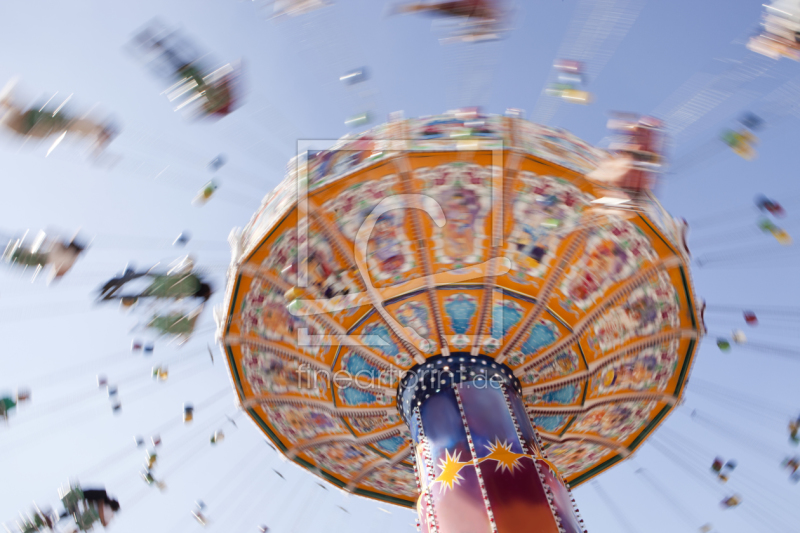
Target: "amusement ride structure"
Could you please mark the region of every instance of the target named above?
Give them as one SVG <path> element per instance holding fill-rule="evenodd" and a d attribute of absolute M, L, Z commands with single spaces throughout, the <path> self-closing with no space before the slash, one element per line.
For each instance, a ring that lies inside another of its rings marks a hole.
<path fill-rule="evenodd" d="M 691 279 L 684 224 L 671 218 L 652 195 L 653 173 L 661 169 L 661 125 L 651 118 L 623 117 L 611 122 L 623 137 L 606 150 L 596 149 L 565 131 L 528 122 L 517 116 L 486 116 L 473 109 L 434 117 L 394 120 L 362 134 L 344 138 L 331 149 L 306 152 L 291 161 L 287 178 L 269 195 L 245 229 L 231 233 L 233 254 L 222 311 L 217 313 L 218 334 L 238 398 L 249 417 L 284 455 L 336 486 L 356 494 L 417 509 L 422 532 L 577 532 L 585 529 L 567 487 L 579 485 L 630 456 L 680 401 L 704 327 Z"/>
<path fill-rule="evenodd" d="M 726 23 L 684 47 L 663 47 L 677 31 L 691 32 L 694 9 L 635 0 L 578 0 L 548 7 L 505 0 L 407 0 L 385 4 L 323 0 L 264 0 L 254 3 L 270 26 L 254 24 L 251 5 L 190 13 L 185 23 L 135 20 L 165 7 L 148 1 L 125 16 L 98 18 L 52 4 L 47 18 L 23 2 L 14 9 L 19 19 L 41 21 L 39 33 L 23 25 L 8 25 L 9 54 L 0 95 L 0 145 L 8 175 L 1 290 L 9 326 L 0 395 L 1 449 L 10 475 L 0 528 L 9 533 L 80 532 L 122 527 L 125 531 L 181 531 L 183 522 L 212 531 L 333 531 L 401 531 L 413 509 L 421 533 L 587 533 L 570 489 L 589 481 L 600 500 L 582 499 L 608 512 L 629 533 L 647 518 L 649 531 L 736 531 L 795 531 L 797 502 L 783 485 L 800 483 L 800 419 L 796 381 L 798 309 L 791 277 L 746 268 L 797 268 L 792 248 L 800 195 L 782 190 L 793 172 L 791 132 L 776 126 L 800 115 L 800 82 L 787 59 L 800 62 L 800 0 L 773 0 L 734 42 Z M 649 106 L 701 54 L 706 41 L 709 63 L 647 114 L 611 113 L 610 135 L 594 146 L 551 124 L 596 125 L 597 105 Z M 474 106 L 416 119 L 394 111 L 384 125 L 373 122 L 391 109 L 435 106 L 493 105 L 490 93 L 497 86 L 520 106 L 538 94 L 527 121 L 519 109 L 488 116 Z M 633 78 L 616 63 L 616 82 L 596 82 L 646 6 L 648 14 L 632 45 L 659 67 Z M 687 249 L 687 223 L 670 217 L 654 195 L 656 176 L 664 171 L 669 136 L 669 186 L 692 224 L 694 258 Z M 262 171 L 285 159 L 290 148 L 300 152 L 244 229 L 231 232 L 232 264 L 220 229 L 244 222 L 273 183 Z M 331 126 L 371 129 L 332 142 L 303 141 L 306 108 L 317 133 Z M 610 477 L 611 492 L 629 502 L 618 509 L 595 477 L 636 454 L 647 440 L 646 452 Z M 519 63 L 552 67 L 539 94 L 520 75 Z M 541 63 L 570 3 L 575 8 L 553 62 Z M 86 39 L 130 33 L 124 58 Z M 730 151 L 744 159 L 716 174 L 695 172 Z M 691 375 L 701 339 L 708 334 L 719 348 Z M 76 100 L 108 96 L 114 115 Z M 427 17 L 442 54 L 423 47 L 432 37 L 418 32 Z M 695 277 L 711 304 L 696 298 L 690 265 L 708 274 Z M 394 513 L 360 498 L 344 503 L 347 493 L 401 507 Z M 641 481 L 658 504 L 630 497 Z M 211 338 L 214 329 L 228 369 L 220 369 Z M 255 433 L 236 425 L 243 412 L 255 423 Z M 60 483 L 56 507 L 42 503 L 45 485 L 51 498 Z M 130 324 L 100 315 L 118 307 Z M 283 458 L 322 479 L 283 467 Z M 17 68 L 39 88 L 20 86 Z M 48 231 L 13 229 L 20 220 Z M 743 304 L 727 300 L 733 294 L 757 299 Z M 92 342 L 64 342 L 86 331 Z M 108 278 L 110 259 L 125 269 Z M 77 289 L 79 301 L 58 300 Z M 90 290 L 99 306 L 85 308 Z M 572 103 L 571 115 L 553 118 Z"/>

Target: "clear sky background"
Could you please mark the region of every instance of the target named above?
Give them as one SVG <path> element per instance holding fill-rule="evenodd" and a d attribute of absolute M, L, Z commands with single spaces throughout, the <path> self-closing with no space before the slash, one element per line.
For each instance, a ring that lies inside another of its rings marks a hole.
<path fill-rule="evenodd" d="M 24 143 L 0 131 L 0 235 L 54 228 L 69 236 L 78 228 L 94 245 L 65 280 L 52 287 L 8 267 L 0 270 L 0 390 L 31 386 L 34 401 L 20 407 L 0 433 L 0 521 L 11 522 L 32 503 L 57 506 L 57 487 L 76 477 L 86 486 L 100 483 L 121 500 L 122 510 L 109 529 L 117 533 L 199 531 L 190 513 L 197 498 L 208 504 L 209 530 L 255 532 L 262 522 L 276 532 L 413 532 L 414 512 L 318 487 L 315 477 L 277 457 L 254 426 L 239 416 L 238 430 L 224 421 L 236 411 L 225 363 L 210 363 L 206 346 L 214 343 L 211 313 L 204 313 L 196 337 L 179 349 L 160 340 L 149 360 L 130 352 L 131 331 L 145 316 L 91 303 L 97 287 L 131 261 L 145 267 L 180 256 L 170 243 L 184 229 L 193 233 L 190 251 L 219 290 L 211 303 L 220 303 L 229 256 L 226 238 L 232 227 L 245 225 L 265 195 L 279 182 L 298 139 L 337 138 L 346 133 L 345 117 L 370 109 L 380 122 L 393 110 L 417 117 L 471 104 L 499 114 L 512 107 L 534 112 L 560 48 L 587 59 L 592 106 L 558 105 L 548 121 L 594 143 L 603 141 L 608 110 L 655 112 L 673 124 L 673 172 L 663 175 L 658 192 L 667 210 L 696 224 L 690 243 L 695 257 L 705 256 L 710 262 L 693 270 L 697 291 L 709 304 L 758 307 L 794 306 L 799 292 L 795 247 L 784 249 L 757 229 L 753 196 L 762 192 L 783 203 L 789 214 L 780 224 L 800 236 L 796 100 L 798 63 L 761 59 L 744 49 L 744 39 L 756 30 L 762 7 L 758 2 L 721 0 L 629 1 L 549 0 L 517 4 L 513 32 L 503 42 L 447 48 L 439 44 L 440 29 L 422 16 L 388 17 L 384 0 L 338 0 L 334 7 L 296 19 L 267 22 L 254 2 L 167 0 L 126 1 L 5 1 L 0 8 L 0 83 L 20 74 L 16 95 L 21 103 L 70 100 L 67 109 L 112 114 L 124 129 L 109 151 L 122 158 L 113 169 L 91 163 L 82 145 L 65 142 L 45 158 L 50 143 Z M 788 347 L 786 354 L 736 347 L 728 354 L 719 353 L 713 339 L 744 325 L 740 314 L 707 312 L 710 335 L 700 348 L 684 403 L 632 458 L 574 492 L 590 532 L 691 532 L 707 522 L 723 533 L 797 529 L 799 486 L 790 483 L 779 461 L 796 450 L 788 444 L 786 423 L 799 410 L 797 317 L 761 314 L 758 329 L 744 329 L 753 343 Z M 248 93 L 244 107 L 217 123 L 187 122 L 160 93 L 167 86 L 124 49 L 133 32 L 155 16 L 180 28 L 209 53 L 211 64 L 243 59 Z M 751 109 L 766 116 L 757 160 L 748 163 L 713 140 L 743 111 Z M 133 435 L 149 436 L 156 429 L 163 437 L 156 473 L 168 484 L 165 492 L 147 488 L 139 476 L 145 452 L 134 447 Z M 596 31 L 609 30 L 609 38 L 581 48 L 587 33 L 571 23 L 597 4 L 617 13 Z M 206 163 L 221 152 L 230 160 L 217 174 L 222 187 L 206 207 L 191 206 L 195 193 L 211 176 Z M 740 463 L 727 486 L 718 484 L 708 469 L 715 454 Z M 108 397 L 95 386 L 98 372 L 119 386 L 123 413 L 114 417 Z M 337 76 L 366 64 L 372 80 L 355 90 L 340 85 Z M 154 364 L 169 364 L 170 381 L 155 384 L 148 375 Z M 744 498 L 740 508 L 722 511 L 719 500 L 736 492 Z M 196 406 L 192 425 L 179 422 L 184 401 Z M 214 448 L 207 441 L 214 430 L 224 429 L 227 439 Z"/>

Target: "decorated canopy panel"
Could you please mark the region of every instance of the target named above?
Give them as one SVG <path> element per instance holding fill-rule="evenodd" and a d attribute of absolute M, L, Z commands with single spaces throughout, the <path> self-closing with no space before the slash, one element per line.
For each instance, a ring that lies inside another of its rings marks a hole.
<path fill-rule="evenodd" d="M 397 384 L 407 370 L 433 356 L 468 353 L 489 356 L 511 368 L 521 383 L 526 410 L 542 436 L 549 458 L 570 482 L 579 484 L 616 463 L 634 451 L 679 401 L 702 332 L 681 237 L 682 226 L 671 219 L 654 199 L 646 199 L 635 212 L 598 214 L 592 203 L 605 189 L 583 177 L 606 155 L 567 133 L 507 117 L 445 116 L 388 123 L 354 138 L 344 139 L 333 149 L 293 160 L 288 177 L 266 200 L 245 230 L 232 236 L 234 254 L 224 312 L 219 314 L 220 335 L 238 396 L 252 419 L 285 455 L 329 481 L 356 494 L 414 507 L 417 493 L 409 433 L 397 413 Z"/>

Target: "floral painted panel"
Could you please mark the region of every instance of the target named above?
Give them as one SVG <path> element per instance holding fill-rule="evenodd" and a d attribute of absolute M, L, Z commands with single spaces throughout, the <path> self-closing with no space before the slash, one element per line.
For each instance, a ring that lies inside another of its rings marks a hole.
<path fill-rule="evenodd" d="M 400 208 L 391 210 L 380 215 L 370 235 L 367 252 L 367 264 L 372 277 L 377 281 L 388 281 L 392 283 L 403 280 L 406 273 L 416 267 L 416 260 L 405 230 L 406 208 Z M 384 198 L 396 192 L 397 177 L 393 175 L 379 180 L 356 184 L 344 190 L 333 199 L 323 204 L 323 209 L 330 213 L 343 235 L 354 242 L 359 230 L 367 218 Z"/>
<path fill-rule="evenodd" d="M 357 234 L 363 223 L 378 203 L 386 197 L 400 193 L 398 186 L 398 180 L 396 175 L 390 175 L 378 180 L 359 182 L 348 187 L 322 205 L 323 210 L 329 213 L 334 220 L 341 233 L 349 240 L 354 242 Z"/>
<path fill-rule="evenodd" d="M 459 144 L 465 139 L 483 139 L 490 142 L 485 149 L 503 148 L 503 137 L 508 135 L 503 123 L 502 117 L 478 115 L 467 120 L 451 115 L 441 115 L 409 120 L 410 138 L 414 139 L 412 150 L 450 150 L 459 149 Z"/>
<path fill-rule="evenodd" d="M 552 357 L 535 365 L 526 372 L 521 378 L 522 384 L 529 385 L 547 381 L 573 373 L 580 368 L 580 358 L 573 347 L 569 347 Z"/>
<path fill-rule="evenodd" d="M 394 337 L 387 326 L 381 321 L 375 321 L 364 326 L 361 331 L 360 338 L 361 342 L 368 346 L 401 368 L 408 368 L 413 364 L 413 360 L 405 351 L 403 347 Z"/>
<path fill-rule="evenodd" d="M 500 339 L 506 335 L 510 329 L 518 324 L 523 315 L 523 309 L 516 301 L 506 298 L 501 301 L 495 301 L 492 306 L 492 320 L 491 331 L 492 337 Z"/>
<path fill-rule="evenodd" d="M 654 401 L 637 401 L 635 402 L 624 402 L 607 404 L 596 407 L 586 413 L 579 415 L 570 429 L 570 433 L 592 433 L 607 438 L 622 441 L 639 431 L 649 420 L 656 405 Z"/>
<path fill-rule="evenodd" d="M 339 405 L 355 407 L 378 407 L 391 405 L 395 402 L 393 398 L 379 392 L 368 392 L 359 388 L 348 386 L 341 386 L 336 388 L 336 395 Z"/>
<path fill-rule="evenodd" d="M 513 367 L 518 366 L 538 353 L 556 342 L 561 333 L 558 327 L 554 322 L 540 318 L 531 326 L 518 351 L 514 352 L 508 359 L 508 364 Z"/>
<path fill-rule="evenodd" d="M 293 444 L 302 441 L 309 440 L 324 434 L 349 434 L 348 429 L 340 419 L 316 408 L 312 407 L 289 405 L 271 405 L 267 404 L 263 406 L 269 421 L 281 435 L 285 437 Z"/>
<path fill-rule="evenodd" d="M 582 382 L 572 383 L 556 389 L 543 392 L 537 392 L 529 394 L 524 397 L 524 401 L 530 405 L 562 405 L 575 404 L 580 401 L 583 388 Z"/>
<path fill-rule="evenodd" d="M 363 356 L 347 350 L 342 357 L 340 369 L 345 371 L 347 376 L 376 386 L 391 387 L 396 386 L 397 375 L 387 371 L 368 361 Z"/>
<path fill-rule="evenodd" d="M 656 260 L 657 256 L 647 236 L 635 225 L 625 220 L 617 219 L 613 223 L 593 229 L 587 241 L 583 252 L 576 263 L 572 264 L 566 273 L 560 286 L 560 290 L 566 299 L 559 303 L 563 308 L 585 310 L 592 306 L 605 292 L 612 285 L 626 279 L 639 271 L 644 262 Z"/>
<path fill-rule="evenodd" d="M 396 435 L 372 443 L 378 450 L 388 455 L 392 456 L 399 452 L 403 447 L 408 448 L 410 439 L 402 435 Z"/>
<path fill-rule="evenodd" d="M 513 299 L 503 296 L 501 292 L 497 291 L 491 309 L 491 320 L 490 337 L 483 341 L 483 352 L 490 354 L 496 351 L 504 342 L 506 334 L 522 320 L 525 312 L 523 306 Z"/>
<path fill-rule="evenodd" d="M 513 263 L 509 276 L 518 283 L 525 283 L 528 278 L 542 278 L 549 269 L 555 257 L 555 253 L 561 241 L 578 225 L 584 209 L 593 198 L 582 192 L 568 181 L 548 176 L 539 176 L 530 172 L 522 172 L 520 178 L 523 188 L 518 191 L 513 204 L 514 225 L 508 239 L 506 257 Z"/>
<path fill-rule="evenodd" d="M 448 338 L 448 342 L 453 349 L 458 350 L 464 350 L 470 343 L 466 333 L 474 324 L 478 307 L 477 298 L 471 294 L 465 293 L 455 293 L 444 298 L 443 306 L 445 318 L 445 332 L 454 335 Z"/>
<path fill-rule="evenodd" d="M 414 471 L 413 467 L 403 463 L 399 463 L 391 466 L 383 466 L 368 475 L 362 480 L 361 485 L 384 493 L 412 498 L 416 497 L 417 491 Z"/>
<path fill-rule="evenodd" d="M 593 324 L 587 337 L 587 343 L 592 350 L 606 353 L 622 345 L 631 338 L 651 335 L 661 331 L 677 327 L 680 322 L 678 296 L 667 272 L 661 271 L 644 285 L 636 288 L 622 304 L 607 311 Z"/>
<path fill-rule="evenodd" d="M 424 352 L 429 353 L 435 353 L 438 347 L 438 343 L 435 339 L 435 330 L 432 313 L 426 301 L 416 300 L 410 300 L 404 302 L 395 308 L 391 310 L 398 322 L 411 334 L 412 342 Z"/>
<path fill-rule="evenodd" d="M 566 425 L 570 418 L 570 415 L 537 415 L 533 417 L 532 421 L 538 430 L 550 433 L 557 433 Z"/>
<path fill-rule="evenodd" d="M 400 421 L 399 415 L 390 415 L 371 416 L 355 417 L 346 417 L 345 419 L 358 434 L 366 434 L 397 425 Z"/>
<path fill-rule="evenodd" d="M 587 173 L 595 168 L 602 157 L 603 152 L 564 130 L 522 120 L 514 120 L 514 126 L 518 132 L 515 138 L 515 144 L 535 156 L 581 173 Z"/>
<path fill-rule="evenodd" d="M 293 315 L 287 310 L 285 297 L 269 285 L 254 280 L 242 303 L 241 312 L 241 328 L 244 333 L 251 333 L 266 340 L 285 343 L 315 357 L 320 357 L 324 354 L 321 343 L 312 346 L 298 345 L 299 332 L 300 328 L 306 328 L 308 335 L 325 335 L 325 331 L 309 317 L 301 317 Z"/>
<path fill-rule="evenodd" d="M 408 272 L 415 268 L 417 264 L 405 226 L 405 208 L 391 210 L 380 215 L 372 231 L 367 250 L 367 261 L 370 273 L 376 281 L 386 281 L 393 283 L 405 281 Z"/>
<path fill-rule="evenodd" d="M 381 146 L 381 142 L 372 138 L 371 134 L 379 133 L 374 131 L 367 134 L 363 134 L 357 138 L 346 140 L 340 140 L 332 149 L 310 153 L 307 158 L 308 185 L 310 190 L 316 189 L 360 168 L 364 168 L 386 157 L 387 153 Z M 376 139 L 383 139 L 381 135 Z"/>
<path fill-rule="evenodd" d="M 585 470 L 596 465 L 613 451 L 601 445 L 584 441 L 577 441 L 571 440 L 563 443 L 554 443 L 546 449 L 546 453 L 549 459 L 558 469 L 563 476 L 568 476 Z"/>
<path fill-rule="evenodd" d="M 437 166 L 433 168 L 423 168 L 416 171 L 416 176 L 424 182 L 424 194 L 436 200 L 443 210 L 446 222 L 442 228 L 432 223 L 434 264 L 437 271 L 459 268 L 485 260 L 488 247 L 488 238 L 485 232 L 486 218 L 489 211 L 491 199 L 491 183 L 493 167 L 487 167 L 459 162 Z"/>
<path fill-rule="evenodd" d="M 328 398 L 328 377 L 320 373 L 315 376 L 313 370 L 306 364 L 294 359 L 284 359 L 266 350 L 242 345 L 243 356 L 241 361 L 244 375 L 256 395 L 282 395 L 291 394 L 314 398 Z"/>
<path fill-rule="evenodd" d="M 342 443 L 334 443 L 319 446 L 308 450 L 304 450 L 304 453 L 310 457 L 318 467 L 346 478 L 352 478 L 358 473 L 369 463 L 379 457 L 378 454 L 370 450 L 365 446 Z"/>
<path fill-rule="evenodd" d="M 270 245 L 270 253 L 262 263 L 264 267 L 270 270 L 282 280 L 294 286 L 299 285 L 299 247 L 303 244 L 307 245 L 306 255 L 307 290 L 318 298 L 330 298 L 360 291 L 356 279 L 357 274 L 354 269 L 346 268 L 335 255 L 332 247 L 323 233 L 311 226 L 305 236 L 295 228 L 287 229 Z"/>
<path fill-rule="evenodd" d="M 678 365 L 679 359 L 679 341 L 673 340 L 617 360 L 601 369 L 590 381 L 590 394 L 594 397 L 606 395 L 618 392 L 637 392 L 641 391 L 664 392 Z"/>

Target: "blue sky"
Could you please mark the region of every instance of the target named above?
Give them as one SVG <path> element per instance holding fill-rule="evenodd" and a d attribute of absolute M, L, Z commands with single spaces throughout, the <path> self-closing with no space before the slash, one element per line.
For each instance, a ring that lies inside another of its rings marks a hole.
<path fill-rule="evenodd" d="M 229 256 L 226 239 L 231 227 L 244 225 L 265 195 L 278 183 L 299 138 L 337 138 L 347 132 L 345 118 L 369 108 L 380 121 L 397 109 L 409 116 L 435 114 L 460 105 L 480 105 L 491 113 L 513 107 L 533 111 L 573 18 L 594 2 L 569 0 L 517 4 L 513 32 L 501 42 L 469 47 L 440 47 L 430 19 L 412 16 L 388 18 L 383 0 L 340 1 L 322 12 L 278 22 L 265 21 L 253 2 L 185 0 L 117 2 L 83 1 L 4 2 L 0 19 L 0 84 L 18 74 L 17 97 L 24 103 L 72 97 L 68 105 L 76 114 L 91 108 L 115 116 L 124 130 L 110 150 L 123 158 L 113 169 L 91 164 L 80 145 L 64 143 L 45 159 L 49 144 L 25 143 L 0 132 L 3 190 L 0 196 L 0 233 L 54 228 L 70 234 L 78 228 L 94 242 L 90 251 L 60 284 L 49 287 L 13 270 L 0 271 L 0 330 L 5 338 L 0 363 L 0 390 L 30 385 L 34 396 L 0 431 L 0 521 L 9 521 L 32 503 L 57 505 L 56 487 L 77 475 L 84 485 L 103 484 L 120 499 L 123 510 L 110 528 L 114 532 L 198 530 L 190 514 L 196 498 L 206 501 L 211 531 L 254 531 L 261 522 L 279 532 L 348 531 L 413 531 L 414 513 L 318 488 L 315 478 L 278 458 L 244 418 L 236 430 L 223 417 L 236 411 L 223 362 L 211 366 L 205 346 L 213 341 L 210 312 L 201 318 L 201 334 L 179 349 L 160 341 L 150 362 L 128 351 L 138 317 L 91 303 L 93 291 L 130 261 L 144 267 L 179 256 L 169 243 L 185 228 L 195 237 L 187 248 L 208 271 L 220 297 Z M 760 135 L 759 158 L 748 163 L 723 148 L 680 173 L 663 175 L 658 191 L 667 210 L 692 222 L 721 212 L 732 214 L 691 234 L 695 257 L 718 250 L 735 250 L 738 258 L 693 269 L 698 294 L 712 304 L 792 307 L 800 291 L 793 254 L 756 230 L 752 197 L 761 192 L 783 202 L 789 213 L 782 223 L 791 233 L 800 203 L 796 180 L 798 126 L 789 98 L 765 105 L 764 98 L 799 75 L 797 64 L 784 59 L 728 94 L 719 76 L 728 69 L 762 64 L 744 48 L 743 39 L 757 28 L 761 5 L 742 1 L 609 2 L 605 4 L 637 17 L 617 46 L 608 40 L 583 54 L 597 61 L 614 52 L 588 83 L 596 101 L 590 107 L 561 105 L 548 123 L 568 129 L 592 143 L 604 139 L 607 111 L 659 112 L 674 120 L 703 83 L 724 96 L 720 104 L 675 137 L 672 153 L 677 161 L 711 141 L 745 109 L 764 110 L 767 126 Z M 766 531 L 798 522 L 797 491 L 778 464 L 793 449 L 787 444 L 785 424 L 800 406 L 796 361 L 745 348 L 721 355 L 712 338 L 744 325 L 739 314 L 707 313 L 710 338 L 700 347 L 685 402 L 655 436 L 672 450 L 673 461 L 648 443 L 632 459 L 597 478 L 619 512 L 612 510 L 591 483 L 574 491 L 589 531 L 693 531 L 708 521 L 720 532 Z M 181 28 L 219 63 L 243 59 L 248 99 L 236 113 L 217 123 L 187 122 L 159 93 L 167 87 L 124 49 L 131 34 L 154 16 Z M 163 427 L 158 471 L 168 484 L 167 492 L 147 491 L 138 474 L 145 452 L 134 448 L 132 436 Z M 746 331 L 753 341 L 790 347 L 799 341 L 790 319 L 762 317 L 760 328 Z M 211 176 L 205 165 L 220 152 L 230 160 L 218 173 L 222 188 L 206 207 L 191 206 L 195 193 Z M 729 485 L 718 487 L 708 470 L 714 454 L 740 462 Z M 98 372 L 119 384 L 124 413 L 113 417 L 108 398 L 94 386 Z M 372 80 L 355 90 L 340 85 L 338 75 L 363 65 L 370 67 Z M 155 364 L 170 364 L 170 380 L 164 384 L 151 382 L 148 369 Z M 185 401 L 200 406 L 190 427 L 176 422 Z M 737 491 L 745 498 L 742 507 L 722 512 L 718 500 Z M 742 401 L 719 402 L 718 386 L 740 391 Z M 680 506 L 679 512 L 638 470 L 642 467 Z M 207 442 L 212 432 L 223 428 L 228 438 L 214 449 Z M 693 408 L 705 419 L 691 420 Z"/>

